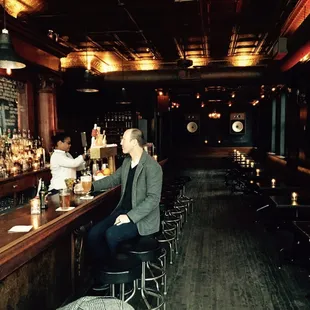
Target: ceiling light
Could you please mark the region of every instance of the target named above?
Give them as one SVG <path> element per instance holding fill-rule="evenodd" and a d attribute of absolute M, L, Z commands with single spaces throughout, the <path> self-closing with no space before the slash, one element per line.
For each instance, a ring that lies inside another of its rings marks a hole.
<path fill-rule="evenodd" d="M 6 28 L 6 17 L 5 0 L 3 2 L 3 13 L 4 29 L 3 27 L 2 32 L 0 35 L 0 68 L 7 69 L 21 69 L 26 67 L 22 60 L 16 53 L 14 49 L 7 29 Z"/>
<path fill-rule="evenodd" d="M 232 62 L 233 66 L 241 67 L 252 66 L 256 64 L 258 59 L 257 57 L 250 55 L 238 55 L 240 56 L 235 56 L 232 58 Z"/>

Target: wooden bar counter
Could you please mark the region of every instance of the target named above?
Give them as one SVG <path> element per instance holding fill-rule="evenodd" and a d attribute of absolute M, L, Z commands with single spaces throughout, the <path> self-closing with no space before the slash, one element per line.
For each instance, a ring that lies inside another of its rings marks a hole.
<path fill-rule="evenodd" d="M 79 195 L 71 195 L 71 206 L 76 206 L 73 210 L 66 212 L 55 211 L 59 206 L 59 198 L 57 194 L 50 197 L 48 203 L 48 209 L 37 215 L 30 215 L 30 204 L 1 216 L 0 217 L 0 309 L 55 309 L 68 302 L 73 298 L 83 295 L 90 286 L 91 280 L 90 274 L 84 259 L 85 238 L 87 229 L 111 213 L 119 201 L 120 195 L 120 185 L 103 193 L 97 193 L 93 200 L 81 200 Z M 34 225 L 29 233 L 8 233 L 9 229 L 16 225 Z M 159 163 L 163 165 L 166 160 Z"/>
<path fill-rule="evenodd" d="M 87 287 L 89 277 L 83 263 L 84 232 L 91 222 L 97 219 L 100 220 L 109 214 L 116 206 L 120 196 L 120 185 L 104 193 L 99 193 L 93 200 L 81 200 L 79 195 L 71 195 L 71 205 L 76 207 L 72 211 L 64 212 L 55 211 L 59 206 L 59 195 L 50 196 L 47 209 L 38 215 L 30 215 L 30 204 L 0 217 L 0 309 L 55 309 Z M 9 228 L 16 225 L 33 225 L 33 229 L 27 233 L 8 233 Z"/>

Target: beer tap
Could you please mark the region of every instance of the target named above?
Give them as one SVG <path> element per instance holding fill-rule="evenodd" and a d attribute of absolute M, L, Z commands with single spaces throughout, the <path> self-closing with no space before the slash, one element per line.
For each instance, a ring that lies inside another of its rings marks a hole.
<path fill-rule="evenodd" d="M 81 138 L 82 146 L 84 150 L 85 157 L 86 167 L 85 167 L 88 172 L 90 169 L 89 165 L 90 165 L 89 161 L 89 157 L 87 153 L 87 143 L 86 132 L 81 132 Z"/>
<path fill-rule="evenodd" d="M 82 146 L 84 149 L 84 153 L 86 156 L 87 152 L 87 145 L 86 132 L 81 132 L 81 138 Z"/>

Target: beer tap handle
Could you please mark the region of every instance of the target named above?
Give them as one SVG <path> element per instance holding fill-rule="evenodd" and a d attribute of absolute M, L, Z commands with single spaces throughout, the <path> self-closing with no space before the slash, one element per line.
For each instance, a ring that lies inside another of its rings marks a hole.
<path fill-rule="evenodd" d="M 87 143 L 86 132 L 81 132 L 81 139 L 82 147 L 84 148 L 84 152 L 86 155 L 87 147 Z"/>

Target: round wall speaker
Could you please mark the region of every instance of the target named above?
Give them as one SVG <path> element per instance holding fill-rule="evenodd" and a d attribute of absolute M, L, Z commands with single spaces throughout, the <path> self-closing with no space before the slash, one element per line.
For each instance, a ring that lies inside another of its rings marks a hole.
<path fill-rule="evenodd" d="M 198 128 L 198 126 L 196 122 L 190 122 L 186 125 L 188 126 L 186 127 L 188 132 L 190 133 L 194 133 L 197 132 Z"/>
<path fill-rule="evenodd" d="M 239 121 L 234 121 L 232 124 L 232 131 L 236 133 L 239 133 L 243 131 L 244 127 L 244 126 L 243 122 Z"/>

